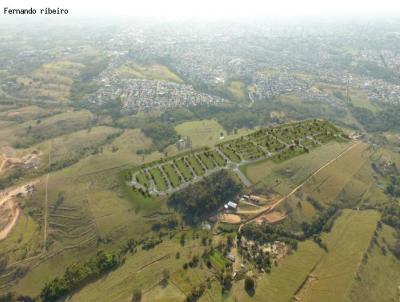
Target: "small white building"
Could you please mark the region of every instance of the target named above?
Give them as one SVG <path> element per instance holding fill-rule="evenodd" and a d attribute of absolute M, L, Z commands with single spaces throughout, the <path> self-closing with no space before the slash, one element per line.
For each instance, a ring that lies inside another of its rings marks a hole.
<path fill-rule="evenodd" d="M 237 208 L 237 203 L 235 203 L 231 201 L 230 201 L 224 205 L 224 208 L 228 210 L 229 209 L 231 209 L 236 210 Z"/>

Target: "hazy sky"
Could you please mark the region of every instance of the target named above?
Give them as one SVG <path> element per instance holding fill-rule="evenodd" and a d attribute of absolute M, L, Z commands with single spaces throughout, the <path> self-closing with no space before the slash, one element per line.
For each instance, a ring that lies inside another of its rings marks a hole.
<path fill-rule="evenodd" d="M 190 19 L 194 18 L 203 19 L 213 19 L 243 17 L 259 17 L 263 16 L 272 17 L 286 16 L 333 15 L 350 15 L 365 16 L 400 13 L 400 0 L 381 0 L 377 1 L 369 0 L 259 0 L 139 0 L 110 0 L 106 1 L 102 0 L 0 0 L 0 5 L 1 9 L 6 6 L 10 8 L 23 8 L 28 7 L 41 8 L 45 6 L 65 8 L 69 9 L 70 15 L 91 14 L 128 15 L 150 17 L 160 17 L 184 19 Z"/>

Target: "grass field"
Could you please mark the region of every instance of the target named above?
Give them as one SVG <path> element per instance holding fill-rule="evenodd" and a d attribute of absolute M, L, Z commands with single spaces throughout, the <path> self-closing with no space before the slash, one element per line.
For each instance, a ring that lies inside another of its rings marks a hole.
<path fill-rule="evenodd" d="M 397 301 L 399 297 L 398 288 L 400 281 L 400 261 L 394 257 L 392 253 L 388 251 L 388 244 L 393 244 L 395 240 L 394 235 L 396 230 L 384 224 L 382 229 L 378 231 L 378 245 L 374 244 L 368 255 L 368 260 L 361 265 L 358 275 L 359 279 L 354 280 L 346 298 L 346 302 L 363 302 L 386 301 Z M 382 251 L 384 247 L 386 253 Z"/>
<path fill-rule="evenodd" d="M 247 99 L 248 98 L 245 84 L 243 82 L 239 81 L 231 81 L 227 87 L 227 89 L 232 95 L 236 100 L 243 101 Z"/>
<path fill-rule="evenodd" d="M 379 214 L 373 211 L 355 212 L 345 211 L 336 223 L 334 231 L 330 234 L 325 234 L 322 238 L 328 245 L 329 252 L 318 261 L 317 265 L 312 274 L 315 279 L 306 283 L 298 295 L 304 301 L 324 301 L 329 302 L 344 301 L 362 261 L 363 255 L 367 249 L 379 218 Z"/>
<path fill-rule="evenodd" d="M 40 163 L 42 167 L 48 167 L 48 155 L 51 151 L 51 162 L 53 166 L 60 165 L 60 167 L 63 163 L 74 162 L 85 156 L 99 152 L 102 145 L 106 144 L 110 137 L 117 135 L 120 131 L 116 128 L 100 126 L 78 131 L 73 133 L 59 136 L 51 140 L 51 144 L 47 141 L 33 146 L 28 150 L 34 151 L 35 150 L 41 152 L 42 156 L 42 159 Z"/>
<path fill-rule="evenodd" d="M 136 254 L 127 257 L 126 262 L 119 268 L 97 281 L 90 284 L 80 291 L 72 296 L 70 301 L 130 301 L 134 289 L 141 289 L 144 294 L 144 300 L 149 301 L 154 296 L 158 297 L 162 296 L 167 298 L 165 301 L 174 297 L 179 299 L 174 301 L 182 301 L 187 291 L 201 279 L 205 278 L 205 272 L 199 269 L 191 269 L 186 272 L 182 270 L 182 265 L 188 258 L 190 254 L 199 253 L 198 247 L 199 243 L 191 241 L 189 246 L 181 247 L 178 241 L 174 239 L 165 242 L 155 249 L 147 251 L 139 250 Z M 159 287 L 159 283 L 162 279 L 162 269 L 168 269 L 171 275 L 169 285 L 163 288 Z M 175 254 L 180 251 L 180 258 L 176 259 Z M 170 296 L 166 297 L 167 292 Z"/>
<path fill-rule="evenodd" d="M 27 76 L 21 76 L 16 79 L 17 84 L 21 87 L 18 94 L 20 97 L 27 98 L 41 98 L 50 99 L 56 101 L 67 101 L 70 95 L 70 91 L 75 79 L 79 76 L 85 65 L 68 61 L 59 61 L 54 63 L 45 64 Z"/>
<path fill-rule="evenodd" d="M 358 212 L 349 210 L 345 210 L 335 223 L 331 233 L 324 233 L 322 237 L 329 249 L 327 253 L 311 241 L 300 243 L 298 250 L 285 258 L 280 266 L 273 268 L 271 273 L 262 275 L 257 281 L 255 295 L 251 298 L 243 289 L 243 281 L 235 284 L 233 288 L 231 297 L 233 301 L 264 301 L 285 302 L 290 301 L 310 273 L 318 278 L 310 284 L 306 283 L 307 289 L 300 292 L 301 301 L 332 301 L 336 302 L 343 301 L 359 267 L 363 254 L 367 248 L 376 226 L 379 216 L 377 212 L 371 211 Z"/>
<path fill-rule="evenodd" d="M 225 140 L 236 138 L 249 133 L 252 130 L 244 129 L 239 129 L 237 134 L 228 135 L 221 125 L 217 121 L 213 120 L 201 120 L 199 121 L 195 121 L 185 122 L 176 126 L 175 129 L 181 136 L 190 138 L 192 142 L 192 147 L 195 148 L 207 146 L 211 147 L 218 143 L 222 142 Z"/>
<path fill-rule="evenodd" d="M 116 73 L 124 77 L 141 78 L 152 80 L 162 80 L 181 83 L 183 82 L 181 78 L 170 70 L 166 66 L 158 64 L 146 65 L 141 65 L 131 62 L 123 65 L 115 69 Z"/>
<path fill-rule="evenodd" d="M 314 198 L 326 204 L 333 202 L 339 195 L 339 194 L 351 179 L 368 160 L 371 153 L 368 149 L 368 145 L 361 143 L 352 149 L 339 159 L 321 171 L 316 175 L 303 187 L 302 191 L 304 191 Z"/>
<path fill-rule="evenodd" d="M 333 142 L 323 145 L 307 153 L 291 159 L 287 161 L 279 163 L 275 163 L 269 160 L 265 160 L 240 167 L 241 169 L 252 183 L 259 183 L 270 188 L 272 188 L 280 194 L 285 194 L 299 184 L 320 167 L 349 147 L 351 143 L 344 143 Z"/>
<path fill-rule="evenodd" d="M 28 121 L 20 124 L 16 124 L 6 128 L 0 129 L 0 146 L 12 146 L 27 147 L 57 136 L 77 131 L 91 126 L 93 121 L 94 115 L 85 109 L 80 111 L 73 111 L 57 114 L 40 120 L 40 122 L 36 121 Z"/>

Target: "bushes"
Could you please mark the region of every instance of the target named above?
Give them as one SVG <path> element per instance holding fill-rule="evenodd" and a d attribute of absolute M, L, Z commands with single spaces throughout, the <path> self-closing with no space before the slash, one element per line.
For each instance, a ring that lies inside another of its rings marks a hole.
<path fill-rule="evenodd" d="M 304 222 L 302 223 L 302 227 L 304 234 L 305 237 L 308 238 L 312 237 L 314 235 L 319 234 L 323 231 L 329 231 L 335 219 L 339 216 L 340 212 L 338 207 L 335 205 L 331 205 L 322 212 L 315 217 L 314 218 L 311 224 Z"/>
<path fill-rule="evenodd" d="M 262 225 L 260 226 L 252 224 L 248 224 L 243 227 L 240 234 L 244 236 L 248 239 L 253 240 L 262 244 L 268 243 L 269 242 L 280 241 L 284 242 L 289 245 L 293 249 L 297 249 L 297 242 L 300 238 L 296 235 L 289 231 L 284 229 L 281 225 Z"/>
<path fill-rule="evenodd" d="M 80 265 L 74 265 L 67 268 L 64 274 L 61 278 L 54 278 L 51 282 L 46 284 L 42 290 L 40 296 L 43 301 L 47 302 L 56 301 L 71 292 L 82 287 L 87 283 L 99 277 L 104 273 L 109 271 L 118 266 L 123 261 L 119 255 L 111 253 L 106 253 L 103 251 L 99 251 L 94 258 Z"/>
<path fill-rule="evenodd" d="M 158 122 L 149 123 L 142 127 L 142 131 L 146 136 L 151 138 L 154 145 L 158 151 L 163 151 L 168 146 L 176 142 L 178 138 L 178 135 L 174 128 L 172 124 L 166 124 Z"/>

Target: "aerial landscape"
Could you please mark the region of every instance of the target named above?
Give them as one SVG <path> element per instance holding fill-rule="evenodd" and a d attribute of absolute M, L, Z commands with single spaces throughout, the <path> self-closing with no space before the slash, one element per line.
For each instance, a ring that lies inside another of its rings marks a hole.
<path fill-rule="evenodd" d="M 400 302 L 400 18 L 363 15 L 333 17 L 285 18 L 237 18 L 195 19 L 184 9 L 187 19 L 130 16 L 127 11 L 136 9 L 116 1 L 128 13 L 120 17 L 73 15 L 80 5 L 47 8 L 64 12 L 59 16 L 26 16 L 11 3 L 0 18 L 0 302 L 107 301 L 184 302 L 300 302 Z M 168 14 L 177 8 L 180 1 L 172 1 L 168 10 L 159 0 L 152 0 L 140 9 Z M 208 16 L 213 7 L 209 0 L 192 9 L 190 13 Z M 232 1 L 232 16 L 240 13 L 243 2 Z M 224 3 L 215 7 L 216 12 L 224 11 L 228 0 L 220 0 Z M 249 5 L 262 2 L 250 0 Z"/>

